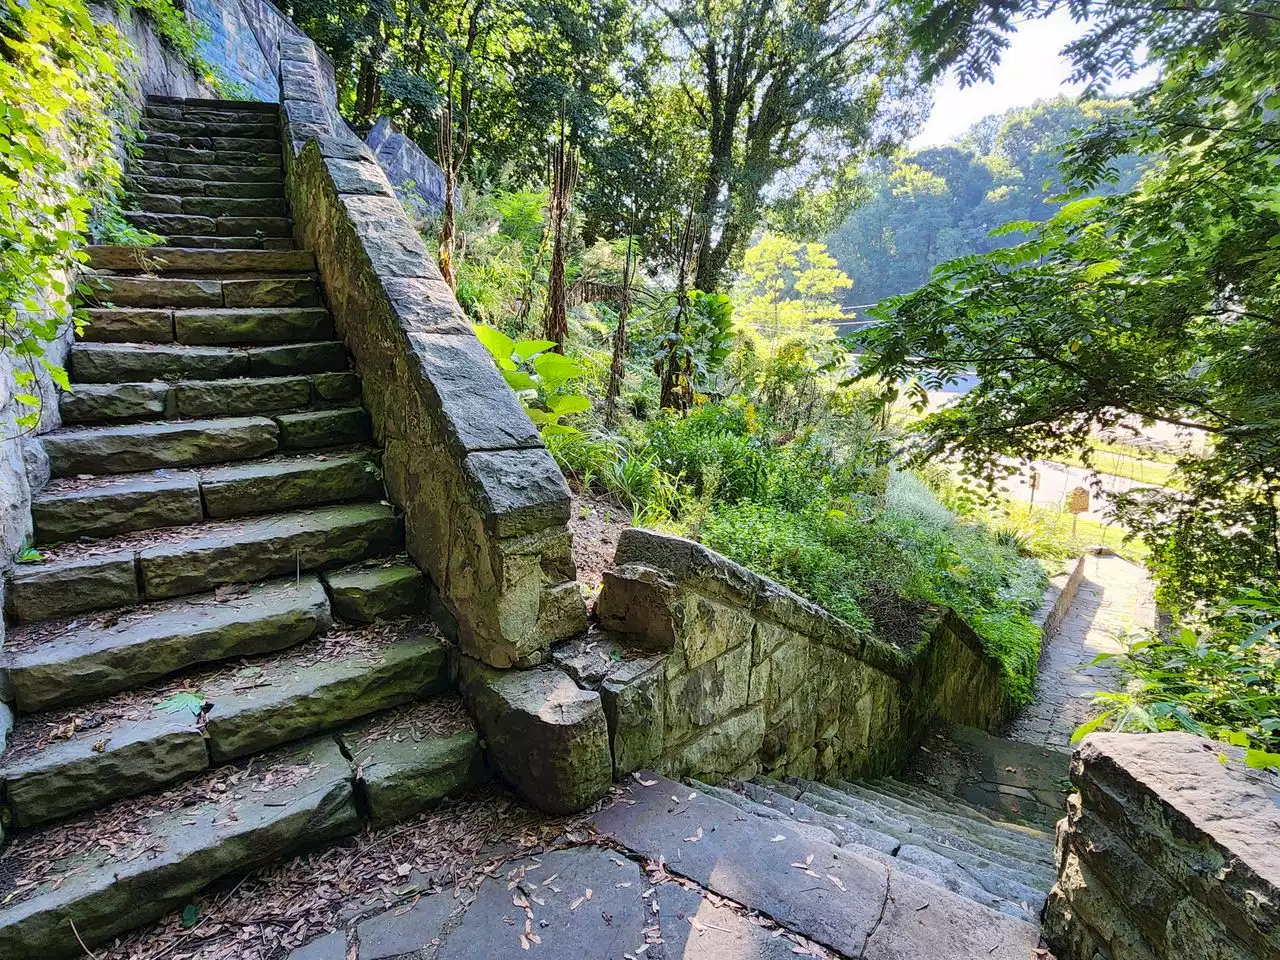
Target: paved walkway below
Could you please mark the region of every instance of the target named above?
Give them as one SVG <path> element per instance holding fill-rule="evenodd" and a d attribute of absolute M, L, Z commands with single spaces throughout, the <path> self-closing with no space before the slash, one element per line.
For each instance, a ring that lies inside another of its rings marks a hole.
<path fill-rule="evenodd" d="M 1098 653 L 1121 651 L 1121 639 L 1130 631 L 1153 628 L 1155 616 L 1152 581 L 1144 568 L 1114 555 L 1086 556 L 1084 578 L 1059 630 L 1044 643 L 1034 701 L 1010 727 L 1005 736 L 1015 740 L 1067 750 L 1074 730 L 1092 716 L 1091 699 L 1097 691 L 1118 688 L 1119 680 L 1115 669 L 1107 664 L 1089 666 Z"/>

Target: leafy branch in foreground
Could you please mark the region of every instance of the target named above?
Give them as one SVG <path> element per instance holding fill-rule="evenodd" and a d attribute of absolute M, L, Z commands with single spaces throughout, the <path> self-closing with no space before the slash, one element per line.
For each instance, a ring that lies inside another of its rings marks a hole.
<path fill-rule="evenodd" d="M 1113 30 L 1094 30 L 1067 50 L 1083 78 L 1101 79 L 1132 66 L 1125 58 L 1144 41 L 1162 72 L 1161 80 L 1138 94 L 1129 113 L 1109 117 L 1073 139 L 1062 155 L 1065 182 L 1074 190 L 1091 190 L 1110 176 L 1119 157 L 1137 153 L 1153 159 L 1136 187 L 1123 195 L 1076 200 L 1043 223 L 1018 222 L 1002 229 L 1028 235 L 1014 247 L 944 263 L 922 289 L 883 302 L 854 346 L 863 353 L 860 374 L 885 383 L 885 400 L 894 399 L 905 382 L 911 399 L 923 409 L 926 389 L 976 374 L 976 386 L 956 403 L 917 422 L 915 454 L 923 459 L 952 455 L 969 470 L 993 482 L 1014 461 L 1076 452 L 1089 463 L 1093 432 L 1136 419 L 1207 436 L 1207 453 L 1178 461 L 1179 490 L 1135 491 L 1116 504 L 1120 518 L 1147 540 L 1164 603 L 1181 610 L 1251 579 L 1280 577 L 1280 367 L 1274 361 L 1280 342 L 1280 97 L 1274 86 L 1280 67 L 1280 2 L 1255 3 L 1251 9 L 1111 7 L 1081 0 L 1071 12 L 1101 15 Z M 996 8 L 1038 14 L 1062 5 L 1042 0 L 920 3 L 910 4 L 917 13 L 960 9 L 973 19 L 948 48 L 931 13 L 922 22 L 926 48 L 980 70 L 999 50 L 972 52 L 969 42 L 989 28 L 979 21 Z M 1116 30 L 1129 39 L 1126 50 L 1115 48 Z"/>
<path fill-rule="evenodd" d="M 1097 694 L 1094 703 L 1104 711 L 1076 731 L 1074 741 L 1101 727 L 1122 731 L 1184 730 L 1247 748 L 1246 761 L 1253 766 L 1280 766 L 1280 593 L 1273 587 L 1242 588 L 1229 599 L 1194 614 L 1166 637 L 1155 633 L 1130 641 L 1124 654 L 1101 654 L 1094 662 L 1111 662 L 1130 680 L 1122 691 Z"/>

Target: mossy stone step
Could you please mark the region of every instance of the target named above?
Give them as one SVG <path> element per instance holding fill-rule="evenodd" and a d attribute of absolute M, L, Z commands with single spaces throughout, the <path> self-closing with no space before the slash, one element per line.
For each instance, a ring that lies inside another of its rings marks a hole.
<path fill-rule="evenodd" d="M 304 408 L 311 402 L 312 390 L 310 377 L 303 375 L 288 377 L 245 378 L 197 381 L 182 381 L 171 386 L 172 408 L 177 416 L 203 417 L 215 415 L 241 415 L 253 412 L 265 414 L 273 412 Z"/>
<path fill-rule="evenodd" d="M 231 237 L 270 237 L 287 238 L 291 236 L 292 228 L 291 223 L 287 218 L 276 216 L 201 216 L 183 213 L 152 213 L 140 210 L 125 211 L 124 218 L 137 228 L 169 237 L 208 236 Z"/>
<path fill-rule="evenodd" d="M 233 597 L 204 596 L 141 606 L 128 612 L 70 625 L 54 636 L 4 656 L 17 708 L 25 712 L 55 709 L 109 695 L 196 665 L 285 649 L 329 628 L 331 618 L 328 599 L 320 583 L 314 576 L 258 584 Z M 25 632 L 18 630 L 14 640 L 20 643 Z"/>
<path fill-rule="evenodd" d="M 101 304 L 119 307 L 219 307 L 224 305 L 221 281 L 214 279 L 158 277 L 137 277 L 95 275 L 84 278 L 92 298 Z M 123 262 L 125 256 L 105 253 L 101 256 L 113 262 Z M 134 256 L 140 251 L 135 249 Z"/>
<path fill-rule="evenodd" d="M 283 184 L 278 182 L 255 183 L 210 181 L 169 177 L 131 176 L 125 182 L 125 189 L 132 194 L 174 195 L 186 197 L 224 197 L 234 199 L 284 199 Z"/>
<path fill-rule="evenodd" d="M 249 582 L 302 571 L 350 564 L 367 558 L 395 553 L 401 546 L 401 522 L 392 509 L 381 503 L 336 506 L 195 526 L 188 537 L 172 537 L 167 541 L 139 550 L 138 560 L 143 592 L 149 599 L 171 597 L 200 592 L 222 583 Z"/>
<path fill-rule="evenodd" d="M 278 445 L 278 428 L 275 422 L 265 417 L 240 417 L 179 422 L 134 423 L 124 425 L 62 429 L 49 434 L 43 440 L 53 475 L 59 477 L 140 472 L 157 468 L 180 467 L 253 458 L 275 451 Z"/>
<path fill-rule="evenodd" d="M 344 346 L 339 341 L 313 341 L 246 348 L 176 344 L 73 343 L 70 353 L 70 367 L 75 384 L 121 384 L 165 380 L 210 380 L 251 376 L 266 377 L 348 371 L 348 361 Z"/>
<path fill-rule="evenodd" d="M 10 878 L 29 872 L 42 875 L 44 880 L 0 907 L 0 956 L 63 960 L 83 956 L 82 942 L 91 948 L 119 934 L 182 907 L 197 892 L 219 880 L 357 832 L 362 824 L 355 804 L 351 768 L 332 737 L 323 737 L 258 760 L 229 785 L 226 770 L 212 771 L 188 785 L 192 804 L 170 808 L 157 804 L 155 817 L 145 802 L 123 801 L 136 807 L 129 840 L 111 848 L 84 843 L 54 863 L 30 863 L 51 846 L 40 834 L 16 840 L 9 854 Z M 122 815 L 113 807 L 99 816 L 111 823 Z M 228 788 L 218 795 L 211 787 L 215 779 Z"/>
<path fill-rule="evenodd" d="M 277 131 L 268 130 L 250 131 L 261 135 L 253 136 L 240 136 L 220 135 L 212 129 L 206 129 L 202 132 L 193 133 L 180 133 L 150 130 L 144 130 L 143 145 L 147 147 L 166 148 L 176 148 L 204 155 L 212 154 L 216 156 L 230 152 L 270 155 L 280 151 L 281 142 Z M 156 159 L 169 159 L 164 156 L 157 156 Z"/>
<path fill-rule="evenodd" d="M 92 731 L 74 740 L 55 740 L 37 751 L 26 751 L 20 759 L 6 759 L 0 770 L 7 805 L 16 827 L 29 828 L 99 807 L 117 800 L 154 790 L 202 772 L 209 767 L 208 750 L 192 713 L 185 712 L 114 726 L 104 731 Z"/>
<path fill-rule="evenodd" d="M 176 247 L 195 249 L 262 250 L 287 251 L 294 249 L 292 237 L 283 236 L 279 237 L 204 235 L 171 235 L 166 238 L 170 244 Z"/>
<path fill-rule="evenodd" d="M 152 108 L 175 108 L 187 114 L 200 113 L 207 113 L 219 116 L 235 113 L 250 113 L 256 115 L 278 115 L 280 107 L 278 103 L 269 101 L 181 97 L 162 95 L 147 95 L 145 108 L 149 115 Z"/>
<path fill-rule="evenodd" d="M 394 618 L 421 608 L 425 598 L 426 580 L 421 570 L 409 563 L 332 572 L 322 575 L 332 601 L 335 615 L 349 622 L 367 623 Z"/>
<path fill-rule="evenodd" d="M 199 522 L 204 516 L 197 478 L 192 474 L 150 474 L 123 482 L 77 486 L 69 489 L 47 488 L 34 498 L 31 511 L 37 543 L 56 543 L 83 537 L 101 537 L 158 527 L 177 526 Z"/>
<path fill-rule="evenodd" d="M 136 175 L 200 180 L 222 182 L 258 182 L 283 183 L 283 168 L 277 164 L 251 165 L 216 163 L 181 163 L 154 161 L 143 159 L 132 162 L 130 170 Z"/>
<path fill-rule="evenodd" d="M 367 651 L 342 658 L 309 657 L 305 648 L 266 667 L 250 681 L 234 675 L 201 687 L 212 707 L 203 730 L 215 764 L 254 753 L 264 749 L 444 691 L 448 685 L 447 657 L 444 647 L 429 630 L 406 629 L 389 640 L 379 637 Z"/>
<path fill-rule="evenodd" d="M 352 407 L 281 414 L 274 417 L 279 427 L 279 442 L 281 450 L 302 450 L 359 443 L 369 440 L 371 436 L 371 424 L 367 411 L 359 407 Z"/>
<path fill-rule="evenodd" d="M 138 271 L 145 270 L 162 275 L 168 272 L 187 274 L 231 274 L 242 272 L 281 274 L 298 273 L 314 273 L 316 267 L 313 254 L 308 251 L 193 250 L 169 246 L 145 248 L 105 245 L 92 245 L 85 248 L 89 266 L 96 270 Z M 217 184 L 205 184 L 210 188 Z"/>
<path fill-rule="evenodd" d="M 132 342 L 168 343 L 174 341 L 173 311 L 169 309 L 145 308 L 89 308 L 83 312 L 88 323 L 80 335 L 82 341 L 119 343 Z"/>
<path fill-rule="evenodd" d="M 342 731 L 337 737 L 358 770 L 357 785 L 368 809 L 371 828 L 378 829 L 413 816 L 445 798 L 460 793 L 482 781 L 486 774 L 479 736 L 469 722 L 464 721 L 457 730 L 446 735 L 438 734 L 416 722 L 414 708 L 408 708 L 372 716 Z M 432 704 L 423 704 L 430 711 Z"/>
<path fill-rule="evenodd" d="M 135 193 L 132 197 L 134 209 L 147 213 L 182 214 L 216 218 L 226 216 L 285 217 L 286 212 L 283 198 L 231 198 L 169 194 Z"/>
<path fill-rule="evenodd" d="M 133 551 L 122 550 L 92 557 L 19 565 L 10 574 L 6 596 L 7 612 L 12 620 L 28 623 L 69 616 L 92 610 L 131 605 L 141 600 Z"/>
<path fill-rule="evenodd" d="M 266 277 L 247 279 L 226 278 L 222 281 L 225 307 L 279 308 L 288 307 L 322 307 L 323 303 L 319 288 L 314 279 L 303 277 Z"/>
<path fill-rule="evenodd" d="M 328 339 L 333 336 L 333 323 L 328 310 L 322 307 L 226 307 L 214 309 L 187 309 L 174 311 L 175 338 L 180 343 L 192 345 L 256 345 L 289 342 L 304 342 Z"/>
<path fill-rule="evenodd" d="M 249 374 L 249 357 L 246 351 L 218 347 L 177 344 L 101 343 L 82 343 L 73 344 L 70 351 L 70 366 L 72 378 L 78 383 L 127 383 L 158 380 L 211 379 L 245 376 Z"/>
<path fill-rule="evenodd" d="M 216 150 L 169 146 L 143 142 L 140 146 L 142 161 L 183 165 L 200 164 L 223 166 L 268 167 L 282 163 L 278 143 L 250 150 Z"/>
<path fill-rule="evenodd" d="M 145 116 L 141 123 L 141 128 L 146 134 L 157 133 L 168 133 L 183 136 L 214 137 L 245 137 L 261 139 L 279 139 L 279 126 L 278 121 L 254 114 L 251 121 L 242 121 L 222 119 L 194 120 Z"/>
<path fill-rule="evenodd" d="M 63 422 L 67 424 L 81 424 L 161 418 L 167 415 L 168 384 L 153 382 L 99 384 L 73 383 L 70 391 L 59 394 L 59 407 Z"/>
<path fill-rule="evenodd" d="M 368 451 L 247 463 L 215 468 L 202 472 L 201 487 L 207 515 L 220 519 L 353 500 L 378 499 L 384 494 L 377 454 Z"/>

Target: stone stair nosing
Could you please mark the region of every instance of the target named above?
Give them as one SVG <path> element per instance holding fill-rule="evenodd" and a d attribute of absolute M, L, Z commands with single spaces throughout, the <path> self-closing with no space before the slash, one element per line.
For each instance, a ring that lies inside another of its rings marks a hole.
<path fill-rule="evenodd" d="M 816 789 L 802 794 L 804 800 L 818 809 L 870 823 L 874 828 L 893 835 L 903 846 L 916 846 L 940 856 L 962 868 L 986 889 L 1015 902 L 1034 902 L 1053 881 L 1052 866 L 1026 862 L 1013 862 L 962 838 L 923 828 L 918 832 L 888 816 L 879 815 L 866 804 L 852 799 L 842 802 L 823 792 L 827 789 L 815 784 Z M 896 855 L 902 856 L 902 847 Z"/>
<path fill-rule="evenodd" d="M 101 542 L 90 556 L 79 556 L 77 544 L 65 552 L 53 551 L 42 563 L 18 567 L 9 579 L 7 597 L 11 618 L 28 623 L 138 603 L 200 593 L 223 584 L 253 582 L 320 569 L 341 567 L 367 558 L 397 554 L 401 544 L 401 519 L 385 502 L 358 502 L 203 523 L 184 528 L 167 528 L 165 537 L 157 540 L 142 533 L 135 547 L 122 540 Z"/>
<path fill-rule="evenodd" d="M 826 780 L 827 785 L 842 792 L 890 810 L 898 811 L 913 823 L 918 821 L 941 830 L 968 837 L 990 850 L 1013 857 L 1052 857 L 1053 843 L 1046 838 L 1035 839 L 1021 833 L 996 826 L 987 819 L 957 815 L 947 808 L 944 803 L 930 804 L 924 801 L 910 802 L 880 793 L 870 786 L 837 779 Z"/>
<path fill-rule="evenodd" d="M 448 687 L 445 653 L 433 630 L 413 626 L 404 618 L 375 628 L 342 626 L 323 636 L 302 637 L 284 651 L 269 645 L 237 647 L 232 630 L 219 634 L 206 624 L 205 635 L 223 646 L 193 661 L 222 659 L 136 691 L 131 686 L 115 696 L 78 705 L 71 713 L 20 714 L 9 750 L 0 761 L 0 781 L 14 825 L 25 828 L 68 817 L 123 798 L 160 789 L 215 765 L 281 746 L 388 709 L 442 694 Z M 158 636 L 149 647 L 144 637 L 130 652 L 140 659 L 169 639 Z M 260 655 L 246 662 L 240 657 L 255 653 Z"/>
<path fill-rule="evenodd" d="M 737 785 L 746 796 L 759 803 L 781 811 L 786 815 L 793 818 L 825 827 L 841 838 L 841 845 L 853 844 L 890 855 L 895 854 L 901 844 L 895 837 L 842 817 L 837 817 L 815 809 L 791 797 L 778 793 L 762 782 L 745 781 Z"/>
<path fill-rule="evenodd" d="M 883 778 L 868 783 L 863 786 L 885 796 L 942 811 L 949 815 L 996 828 L 1009 837 L 1022 838 L 1034 848 L 1052 850 L 1056 843 L 1052 830 L 1008 819 L 1001 819 L 994 810 L 980 808 L 962 801 L 956 797 L 933 790 L 915 787 L 890 778 Z"/>
<path fill-rule="evenodd" d="M 103 385 L 127 383 L 225 379 L 244 377 L 266 377 L 327 372 L 346 372 L 350 364 L 341 342 L 327 340 L 251 347 L 197 346 L 174 344 L 131 344 L 79 342 L 71 348 L 70 365 L 75 387 L 85 383 Z"/>

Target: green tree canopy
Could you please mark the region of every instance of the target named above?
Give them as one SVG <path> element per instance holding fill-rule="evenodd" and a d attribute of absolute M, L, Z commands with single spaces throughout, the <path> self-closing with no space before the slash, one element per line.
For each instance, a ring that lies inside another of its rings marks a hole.
<path fill-rule="evenodd" d="M 1095 18 L 1086 37 L 1067 48 L 1081 78 L 1100 83 L 1136 69 L 1135 51 L 1146 49 L 1162 77 L 1137 95 L 1131 110 L 1100 118 L 1065 151 L 1064 182 L 1076 192 L 1092 191 L 1117 176 L 1120 159 L 1135 152 L 1152 159 L 1132 191 L 1070 202 L 1045 222 L 1015 222 L 1005 229 L 1026 238 L 1009 248 L 954 260 L 918 291 L 882 303 L 872 327 L 860 337 L 863 375 L 881 378 L 890 397 L 909 381 L 914 396 L 953 377 L 976 372 L 979 384 L 955 404 L 921 421 L 918 454 L 953 454 L 982 475 L 994 478 L 1006 457 L 1029 458 L 1076 450 L 1089 457 L 1088 434 L 1130 415 L 1202 431 L 1211 438 L 1208 455 L 1180 461 L 1182 489 L 1135 492 L 1118 505 L 1123 518 L 1147 537 L 1165 601 L 1178 605 L 1221 594 L 1247 578 L 1280 576 L 1280 363 L 1280 163 L 1280 4 L 1124 5 L 1074 0 L 1071 12 Z M 1011 15 L 1039 15 L 1067 5 L 1056 0 L 909 0 L 918 42 L 934 70 L 956 61 L 967 78 L 990 70 Z"/>

